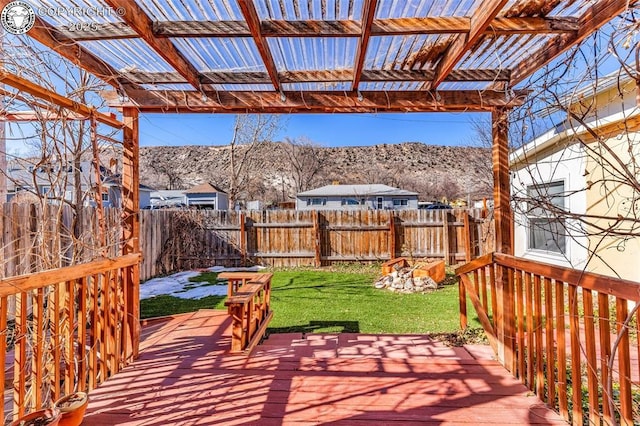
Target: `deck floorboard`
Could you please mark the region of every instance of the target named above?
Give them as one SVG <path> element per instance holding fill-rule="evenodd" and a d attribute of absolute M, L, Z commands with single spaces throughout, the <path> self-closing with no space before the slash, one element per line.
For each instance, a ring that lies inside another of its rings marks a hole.
<path fill-rule="evenodd" d="M 249 357 L 227 354 L 230 347 L 230 321 L 225 311 L 204 310 L 195 313 L 149 322 L 143 328 L 140 358 L 91 393 L 84 425 L 292 425 L 454 425 L 489 424 L 493 426 L 520 424 L 552 425 L 566 423 L 490 357 L 490 352 L 480 346 L 451 348 L 426 336 L 406 335 L 326 334 L 304 336 L 298 333 L 273 335 Z"/>

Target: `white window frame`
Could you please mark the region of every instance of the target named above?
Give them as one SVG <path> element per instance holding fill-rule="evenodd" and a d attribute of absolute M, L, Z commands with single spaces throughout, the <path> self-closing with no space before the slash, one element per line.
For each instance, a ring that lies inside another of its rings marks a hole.
<path fill-rule="evenodd" d="M 526 212 L 526 237 L 528 251 L 545 253 L 556 256 L 567 256 L 569 247 L 568 240 L 568 236 L 566 232 L 566 219 L 557 217 L 531 205 Z M 542 196 L 549 194 L 549 202 L 566 211 L 567 209 L 566 183 L 562 180 L 538 184 L 528 185 L 526 189 L 528 198 L 532 198 Z M 536 243 L 536 230 L 544 235 L 550 235 L 546 239 L 544 245 Z M 559 187 L 559 192 L 550 192 L 550 189 Z M 554 194 L 560 194 L 555 197 Z M 546 225 L 546 229 L 542 228 Z"/>

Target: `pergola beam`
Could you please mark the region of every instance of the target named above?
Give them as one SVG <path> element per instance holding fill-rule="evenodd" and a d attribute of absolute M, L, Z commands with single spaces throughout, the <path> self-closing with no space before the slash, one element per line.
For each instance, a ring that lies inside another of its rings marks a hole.
<path fill-rule="evenodd" d="M 447 48 L 443 54 L 436 68 L 436 74 L 430 89 L 436 89 L 439 84 L 443 82 L 448 75 L 467 52 L 470 47 L 480 38 L 496 16 L 502 9 L 509 0 L 485 0 L 472 16 L 471 21 L 470 32 L 463 34 L 459 34 L 456 38 Z"/>
<path fill-rule="evenodd" d="M 5 71 L 0 71 L 0 84 L 5 84 L 26 93 L 28 93 L 38 98 L 78 114 L 89 117 L 93 114 L 97 121 L 117 129 L 122 127 L 123 123 L 115 119 L 115 117 L 99 112 L 93 108 L 81 103 L 72 100 L 23 78 Z"/>
<path fill-rule="evenodd" d="M 276 92 L 281 91 L 281 86 L 278 77 L 277 69 L 267 41 L 261 32 L 260 20 L 252 0 L 238 0 L 238 5 L 244 17 L 249 30 L 256 44 L 259 53 L 263 61 L 272 83 Z"/>
<path fill-rule="evenodd" d="M 374 19 L 371 26 L 371 36 L 396 36 L 420 34 L 446 34 L 469 33 L 471 29 L 471 19 L 467 17 L 423 17 L 419 18 L 398 18 Z M 263 37 L 360 37 L 362 33 L 361 22 L 349 20 L 315 21 L 266 20 L 260 22 L 260 30 Z M 160 21 L 153 23 L 152 34 L 158 38 L 180 37 L 187 38 L 212 38 L 253 37 L 245 21 Z M 540 34 L 553 34 L 572 33 L 578 31 L 578 19 L 569 17 L 496 17 L 484 31 L 483 36 L 501 35 Z M 97 24 L 93 31 L 81 32 L 74 32 L 62 27 L 57 27 L 56 31 L 62 39 L 79 41 L 138 38 L 139 34 L 123 22 Z"/>
<path fill-rule="evenodd" d="M 106 3 L 114 9 L 123 10 L 122 19 L 158 54 L 172 67 L 181 75 L 197 90 L 201 90 L 201 83 L 198 71 L 195 68 L 173 44 L 168 38 L 156 38 L 153 32 L 153 23 L 141 7 L 132 1 L 126 0 L 105 0 Z"/>
<path fill-rule="evenodd" d="M 540 49 L 533 55 L 529 56 L 516 67 L 513 71 L 511 86 L 517 84 L 525 79 L 533 73 L 570 48 L 578 44 L 612 18 L 620 14 L 629 7 L 637 3 L 637 0 L 606 0 L 608 1 L 599 2 L 590 7 L 579 19 L 578 24 L 578 31 L 570 34 L 566 34 L 555 37 L 549 41 L 545 47 Z"/>
<path fill-rule="evenodd" d="M 357 46 L 355 61 L 355 65 L 352 80 L 352 90 L 357 91 L 362 75 L 361 76 L 363 68 L 370 37 L 371 37 L 371 29 L 374 18 L 377 5 L 377 0 L 364 0 L 362 19 L 362 30 L 360 40 Z"/>
<path fill-rule="evenodd" d="M 350 82 L 353 78 L 353 70 L 303 70 L 297 71 L 278 72 L 278 78 L 281 83 L 332 82 Z M 434 70 L 362 70 L 361 82 L 392 82 L 431 81 L 434 76 Z M 267 72 L 222 72 L 202 72 L 202 82 L 208 84 L 268 84 L 272 81 Z M 444 81 L 452 82 L 510 81 L 510 70 L 464 69 L 466 70 L 453 70 Z M 141 84 L 182 84 L 187 83 L 185 79 L 177 73 L 159 72 L 155 73 L 135 71 L 126 74 L 128 78 Z"/>
<path fill-rule="evenodd" d="M 361 93 L 332 91 L 300 92 L 284 92 L 285 98 L 274 92 L 239 91 L 206 93 L 205 98 L 198 92 L 158 90 L 160 91 L 141 91 L 132 94 L 129 102 L 122 102 L 118 96 L 112 92 L 102 93 L 111 106 L 116 108 L 133 107 L 141 112 L 194 113 L 308 113 L 403 112 L 489 111 L 497 107 L 511 107 L 521 105 L 527 92 L 519 91 L 511 95 L 502 91 L 394 91 L 390 92 L 376 91 L 366 91 Z"/>
<path fill-rule="evenodd" d="M 66 43 L 61 41 L 65 39 L 56 28 L 44 21 L 36 15 L 34 27 L 29 30 L 27 35 L 68 60 L 104 81 L 115 88 L 126 92 L 130 89 L 139 89 L 140 87 L 121 77 L 116 69 L 112 67 L 107 63 L 76 43 Z M 0 0 L 0 9 L 4 8 L 12 0 Z"/>

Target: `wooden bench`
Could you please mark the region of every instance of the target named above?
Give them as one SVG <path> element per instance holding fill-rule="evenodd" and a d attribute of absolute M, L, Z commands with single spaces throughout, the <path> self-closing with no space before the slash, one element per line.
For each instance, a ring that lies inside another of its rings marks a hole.
<path fill-rule="evenodd" d="M 257 345 L 264 334 L 273 314 L 270 307 L 271 273 L 261 273 L 231 272 L 229 273 L 222 273 L 217 277 L 229 280 L 228 289 L 228 298 L 225 303 L 232 318 L 232 332 L 231 353 L 238 353 L 242 352 L 249 353 Z"/>

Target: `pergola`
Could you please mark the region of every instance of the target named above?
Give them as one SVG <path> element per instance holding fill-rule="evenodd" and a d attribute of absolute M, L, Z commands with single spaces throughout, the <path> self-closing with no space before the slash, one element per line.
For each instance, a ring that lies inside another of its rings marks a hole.
<path fill-rule="evenodd" d="M 0 75 L 0 82 L 82 115 L 93 114 L 97 121 L 123 130 L 124 146 L 125 254 L 139 253 L 138 194 L 138 114 L 145 113 L 325 113 L 482 111 L 492 113 L 496 251 L 507 254 L 513 253 L 513 227 L 510 203 L 507 114 L 510 109 L 521 104 L 528 91 L 517 89 L 521 82 L 631 6 L 636 0 L 405 0 L 184 0 L 65 0 L 61 1 L 31 0 L 37 22 L 27 35 L 109 84 L 113 89 L 102 94 L 110 106 L 122 112 L 122 120 L 71 100 L 5 70 Z M 509 358 L 500 332 L 498 337 L 501 359 Z M 85 14 L 82 10 L 110 11 L 106 13 Z M 1 0 L 0 8 L 11 1 Z"/>

